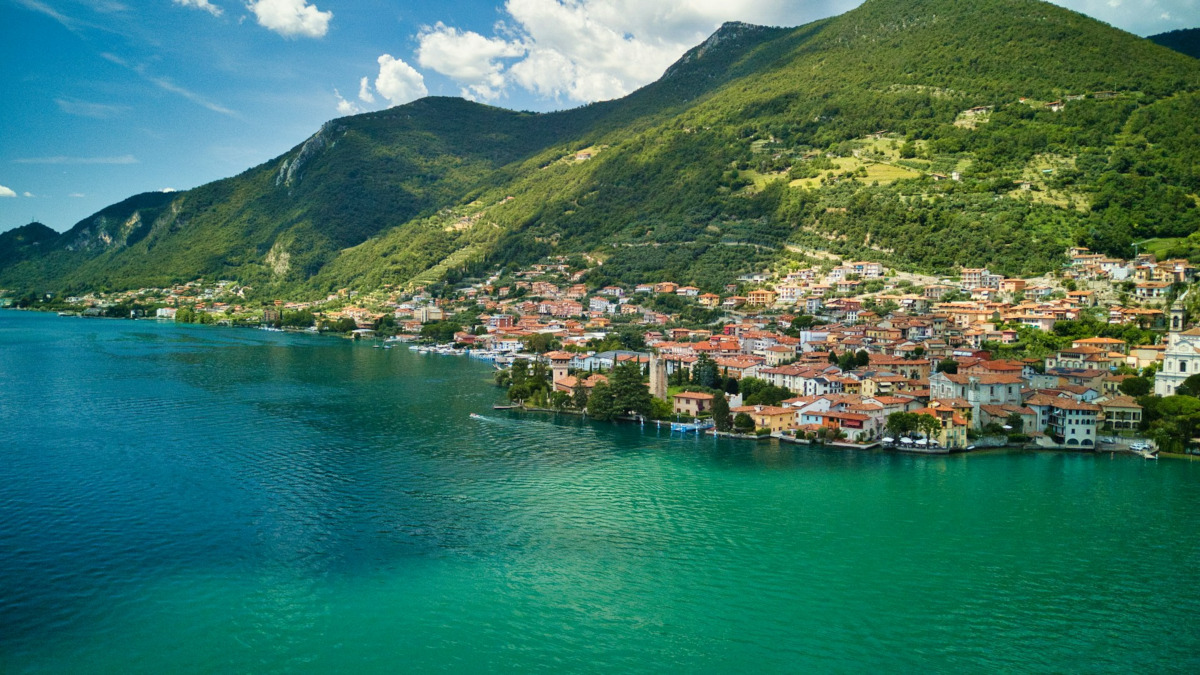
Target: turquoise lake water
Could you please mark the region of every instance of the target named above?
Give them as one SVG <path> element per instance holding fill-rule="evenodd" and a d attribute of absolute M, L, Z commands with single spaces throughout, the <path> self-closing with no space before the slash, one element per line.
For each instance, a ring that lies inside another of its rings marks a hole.
<path fill-rule="evenodd" d="M 0 321 L 0 672 L 687 672 L 912 671 L 1200 672 L 1200 463 L 1087 454 L 1004 453 L 927 457 L 672 437 L 664 432 L 541 415 L 494 412 L 490 367 L 472 360 L 378 349 L 337 339 L 196 326 L 73 318 L 5 311 Z"/>

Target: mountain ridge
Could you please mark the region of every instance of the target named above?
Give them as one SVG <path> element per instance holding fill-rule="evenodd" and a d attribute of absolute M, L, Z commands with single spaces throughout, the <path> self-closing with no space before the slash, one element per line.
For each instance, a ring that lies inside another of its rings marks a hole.
<path fill-rule="evenodd" d="M 1150 36 L 1146 39 L 1194 58 L 1200 59 L 1200 28 L 1190 28 L 1186 29 L 1180 29 Z"/>
<path fill-rule="evenodd" d="M 1048 270 L 1066 244 L 1083 242 L 1117 253 L 1137 236 L 1186 236 L 1200 227 L 1194 212 L 1197 179 L 1190 132 L 1176 128 L 1199 108 L 1200 68 L 1194 60 L 1057 6 L 1035 0 L 994 0 L 965 6 L 943 0 L 870 0 L 847 14 L 788 29 L 728 22 L 678 60 L 659 79 L 620 99 L 537 115 L 445 98 L 427 98 L 392 109 L 332 120 L 291 150 L 241 174 L 174 195 L 130 198 L 83 220 L 57 240 L 0 257 L 0 285 L 78 288 L 157 285 L 204 276 L 235 277 L 266 292 L 316 294 L 334 287 L 429 283 L 550 254 L 588 253 L 607 262 L 593 280 L 672 276 L 712 286 L 746 268 L 770 265 L 800 249 L 883 258 L 902 266 L 950 272 L 956 264 L 990 264 L 1013 274 Z M 962 182 L 937 183 L 933 174 L 962 173 Z M 990 105 L 989 115 L 965 119 L 963 110 Z M 974 242 L 971 232 L 995 239 Z"/>

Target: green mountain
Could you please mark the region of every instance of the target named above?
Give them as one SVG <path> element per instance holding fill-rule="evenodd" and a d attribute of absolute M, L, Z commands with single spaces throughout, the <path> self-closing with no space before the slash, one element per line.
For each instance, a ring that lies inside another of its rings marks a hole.
<path fill-rule="evenodd" d="M 918 271 L 951 271 L 961 265 L 987 265 L 1006 275 L 1041 273 L 1059 264 L 1065 246 L 1077 243 L 1115 254 L 1128 254 L 1134 241 L 1167 236 L 1184 256 L 1199 252 L 1200 186 L 1200 62 L 1074 12 L 1036 0 L 870 0 L 849 13 L 789 30 L 729 23 L 670 67 L 660 80 L 618 100 L 547 114 L 519 113 L 448 98 L 429 98 L 385 111 L 332 120 L 294 150 L 237 176 L 181 193 L 139 195 L 89 217 L 56 239 L 0 254 L 0 286 L 68 289 L 137 287 L 205 277 L 234 278 L 267 294 L 315 295 L 337 288 L 453 281 L 502 264 L 531 262 L 548 255 L 586 255 L 600 262 L 589 283 L 670 279 L 713 289 L 739 273 L 790 258 L 831 254 L 875 259 Z"/>
<path fill-rule="evenodd" d="M 33 222 L 26 225 L 4 232 L 0 234 L 0 266 L 44 253 L 46 245 L 52 246 L 59 239 L 59 233 L 47 226 L 39 222 Z"/>
<path fill-rule="evenodd" d="M 1195 58 L 1200 59 L 1200 28 L 1189 28 L 1176 30 L 1151 36 L 1147 38 L 1155 43 Z"/>

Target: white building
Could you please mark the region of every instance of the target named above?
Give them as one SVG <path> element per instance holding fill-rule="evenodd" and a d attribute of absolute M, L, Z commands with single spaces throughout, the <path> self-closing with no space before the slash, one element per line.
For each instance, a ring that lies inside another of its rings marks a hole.
<path fill-rule="evenodd" d="M 1166 396 L 1174 395 L 1178 387 L 1191 375 L 1200 374 L 1200 328 L 1193 328 L 1184 332 L 1182 302 L 1186 294 L 1176 302 L 1170 313 L 1170 329 L 1167 346 L 1163 358 L 1163 368 L 1155 376 L 1155 395 Z"/>

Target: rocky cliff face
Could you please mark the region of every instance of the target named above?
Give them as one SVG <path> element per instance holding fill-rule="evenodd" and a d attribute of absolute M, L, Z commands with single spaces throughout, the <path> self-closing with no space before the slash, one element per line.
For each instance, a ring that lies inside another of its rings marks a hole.
<path fill-rule="evenodd" d="M 323 124 L 319 131 L 307 140 L 293 158 L 282 160 L 275 182 L 276 186 L 292 187 L 301 180 L 308 165 L 323 152 L 335 146 L 337 138 L 346 130 L 334 121 Z"/>

